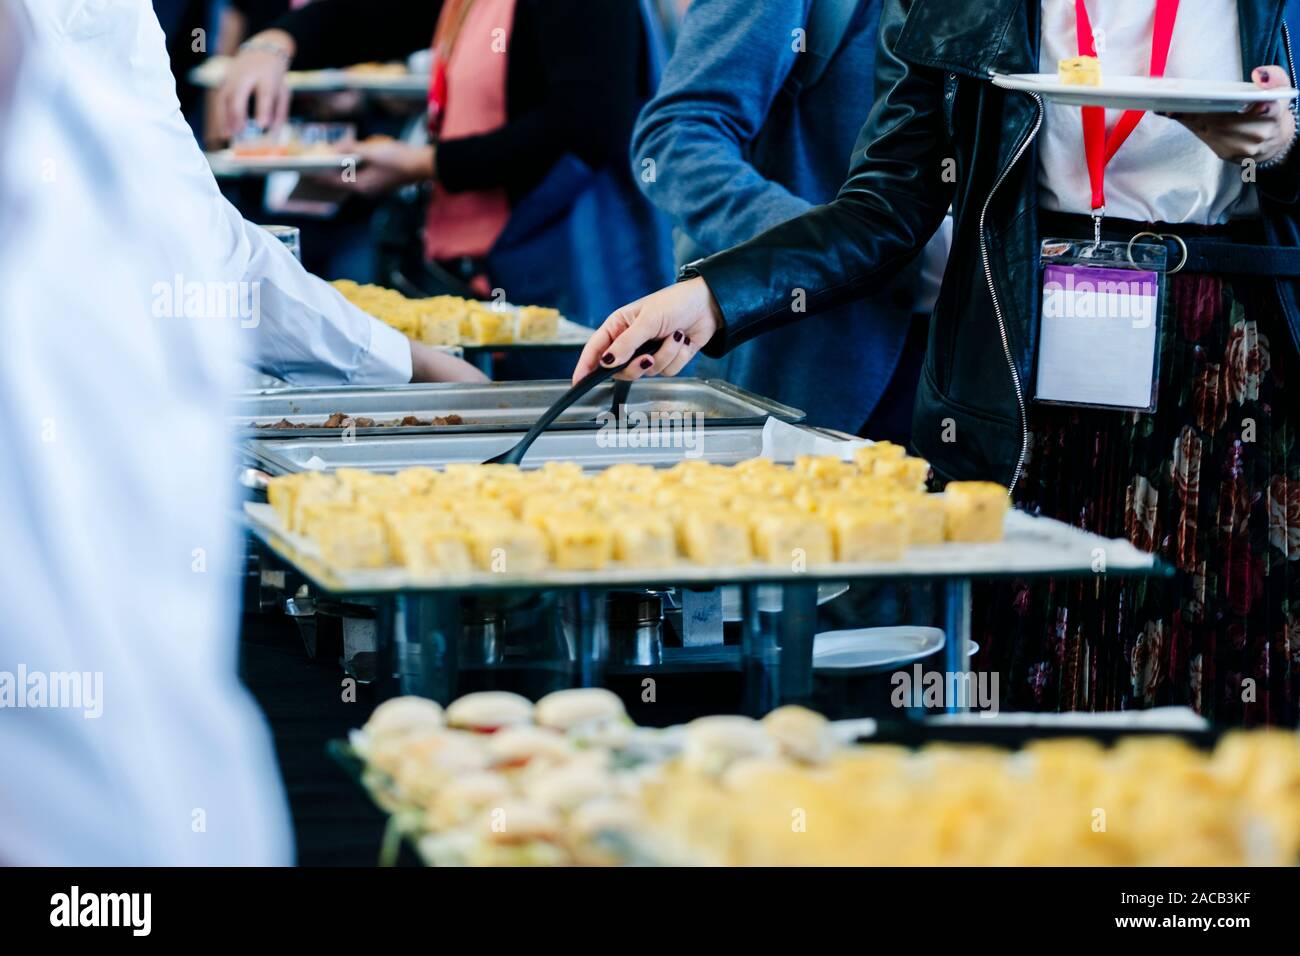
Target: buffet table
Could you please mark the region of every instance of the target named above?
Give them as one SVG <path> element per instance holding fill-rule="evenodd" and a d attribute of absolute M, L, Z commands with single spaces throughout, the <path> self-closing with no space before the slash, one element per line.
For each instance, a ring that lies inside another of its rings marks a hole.
<path fill-rule="evenodd" d="M 538 643 L 535 667 L 548 676 L 536 690 L 602 685 L 609 671 L 653 674 L 661 663 L 610 646 L 609 595 L 668 595 L 683 607 L 683 659 L 692 653 L 715 666 L 729 655 L 745 676 L 746 709 L 758 715 L 783 702 L 806 699 L 812 685 L 812 647 L 819 596 L 859 582 L 941 581 L 944 611 L 944 671 L 960 676 L 969 672 L 971 581 L 990 578 L 1169 574 L 1168 567 L 1124 541 L 1107 540 L 1054 521 L 1011 511 L 1002 542 L 914 547 L 899 561 L 817 565 L 796 571 L 785 565 L 685 566 L 656 569 L 613 565 L 594 572 L 548 568 L 515 576 L 488 572 L 419 575 L 402 568 L 351 570 L 329 566 L 312 541 L 287 529 L 267 503 L 249 502 L 244 515 L 251 533 L 325 596 L 374 609 L 381 674 L 394 676 L 396 691 L 447 702 L 457 696 L 463 668 L 494 664 L 489 648 L 462 659 L 463 634 L 477 634 L 487 644 L 504 632 L 512 616 L 554 640 Z M 511 446 L 557 382 L 371 391 L 309 390 L 246 397 L 238 411 L 248 460 L 272 476 L 352 468 L 388 474 L 404 468 L 481 462 Z M 637 385 L 632 406 L 701 415 L 700 459 L 720 465 L 763 457 L 786 461 L 805 452 L 834 455 L 863 444 L 792 422 L 801 415 L 719 383 L 681 379 Z M 556 431 L 544 434 L 530 452 L 525 467 L 569 461 L 592 473 L 622 461 L 665 468 L 685 458 L 683 447 L 612 447 L 597 423 L 611 397 L 600 391 Z M 441 415 L 455 407 L 460 420 L 453 426 L 355 430 L 331 436 L 315 428 L 306 438 L 289 429 L 270 434 L 266 424 L 295 410 L 309 428 L 333 409 L 396 415 L 418 407 Z M 722 648 L 722 588 L 739 591 L 740 649 Z M 949 711 L 963 710 L 968 701 L 948 700 Z"/>

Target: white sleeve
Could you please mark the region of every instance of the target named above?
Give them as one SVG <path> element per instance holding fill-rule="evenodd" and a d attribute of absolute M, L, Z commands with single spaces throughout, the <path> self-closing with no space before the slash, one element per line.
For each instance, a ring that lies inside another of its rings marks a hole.
<path fill-rule="evenodd" d="M 326 282 L 308 273 L 279 240 L 257 225 L 247 222 L 227 200 L 221 200 L 237 232 L 241 232 L 249 250 L 244 277 L 254 292 L 255 313 L 243 323 L 251 335 L 251 349 L 245 357 L 258 370 L 297 385 L 359 384 L 376 385 L 408 383 L 412 374 L 410 347 L 407 337 L 351 305 Z"/>

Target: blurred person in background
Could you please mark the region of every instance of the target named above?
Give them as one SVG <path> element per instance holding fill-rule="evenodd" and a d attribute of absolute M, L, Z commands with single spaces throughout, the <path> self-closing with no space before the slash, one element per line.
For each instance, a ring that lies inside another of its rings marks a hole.
<path fill-rule="evenodd" d="M 1033 710 L 1120 710 L 1183 704 L 1218 722 L 1295 724 L 1300 711 L 1300 489 L 1296 401 L 1285 397 L 1300 364 L 1300 159 L 1295 102 L 1285 94 L 1295 73 L 1284 0 L 985 0 L 884 0 L 876 72 L 877 97 L 847 179 L 834 200 L 686 268 L 679 283 L 618 310 L 590 340 L 573 376 L 627 360 L 648 340 L 664 342 L 624 377 L 678 373 L 699 349 L 714 355 L 876 289 L 916 256 L 951 209 L 955 240 L 933 316 L 913 424 L 913 442 L 941 480 L 989 480 L 1008 486 L 1018 507 L 1157 554 L 1179 572 L 1169 580 L 1107 577 L 992 583 L 974 588 L 973 631 L 982 651 L 976 669 L 1001 672 L 1004 707 Z M 1162 244 L 1169 262 L 1163 322 L 1098 324 L 1093 301 L 1054 330 L 1072 340 L 1052 362 L 1040 350 L 1044 313 L 1043 240 L 1093 243 L 1095 235 L 1123 246 L 1145 239 Z M 1045 73 L 1095 47 L 1103 35 L 1102 71 L 1228 86 L 1245 82 L 1277 96 L 1235 112 L 1158 115 L 1142 110 L 1106 115 L 994 85 L 993 74 Z M 1038 398 L 1064 385 L 1075 404 Z M 1158 369 L 1124 369 L 1122 360 L 1140 356 Z M 1134 400 L 1149 397 L 1155 410 L 1134 411 Z M 1156 332 L 1146 344 L 1132 337 L 1146 327 Z"/>
<path fill-rule="evenodd" d="M 627 296 L 643 294 L 672 272 L 667 226 L 640 196 L 625 164 L 634 119 L 653 91 L 663 54 L 657 17 L 647 0 L 330 0 L 293 12 L 246 42 L 226 77 L 217 102 L 229 135 L 244 129 L 250 115 L 262 129 L 281 124 L 288 116 L 287 71 L 403 58 L 433 42 L 428 136 L 418 143 L 380 138 L 355 145 L 362 162 L 354 181 L 341 185 L 366 195 L 386 194 L 415 183 L 430 189 L 422 240 L 411 237 L 406 274 L 419 291 L 489 296 L 499 288 L 513 301 L 555 306 L 576 320 L 594 323 Z"/>
<path fill-rule="evenodd" d="M 241 219 L 222 198 L 178 106 L 161 29 L 147 0 L 20 0 L 6 12 L 20 23 L 0 30 L 0 88 L 7 89 L 15 39 L 25 46 L 24 71 L 0 133 L 0 389 L 0 434 L 7 460 L 0 472 L 0 524 L 5 534 L 0 635 L 0 812 L 0 861 L 13 864 L 285 864 L 293 858 L 284 804 L 266 728 L 236 676 L 236 468 L 225 402 L 236 381 L 237 355 L 246 354 L 266 371 L 303 383 L 398 384 L 418 374 L 478 374 L 441 354 L 432 354 L 346 304 L 329 286 L 307 274 L 273 236 Z M 199 308 L 204 290 L 248 289 L 256 308 L 234 315 Z"/>
<path fill-rule="evenodd" d="M 652 163 L 655 175 L 640 177 L 642 192 L 674 221 L 678 265 L 730 248 L 835 197 L 843 181 L 863 122 L 870 111 L 881 0 L 695 0 L 688 10 L 657 95 L 642 111 L 632 142 L 633 169 L 638 173 Z M 951 219 L 946 219 L 919 263 L 895 282 L 858 301 L 742 345 L 719 360 L 696 360 L 692 373 L 712 375 L 802 409 L 816 424 L 906 445 L 910 439 L 912 408 L 924 353 L 928 316 L 936 300 L 951 237 Z"/>

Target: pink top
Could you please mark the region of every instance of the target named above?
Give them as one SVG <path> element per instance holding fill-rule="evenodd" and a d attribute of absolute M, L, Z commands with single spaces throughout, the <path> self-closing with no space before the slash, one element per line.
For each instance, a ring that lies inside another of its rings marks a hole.
<path fill-rule="evenodd" d="M 447 102 L 441 124 L 441 139 L 449 140 L 484 134 L 501 128 L 507 123 L 507 86 L 508 48 L 514 21 L 516 0 L 474 0 L 446 67 Z M 425 254 L 428 260 L 483 256 L 491 249 L 507 224 L 511 210 L 504 187 L 450 194 L 435 181 L 425 229 Z M 448 3 L 445 10 L 457 5 Z"/>

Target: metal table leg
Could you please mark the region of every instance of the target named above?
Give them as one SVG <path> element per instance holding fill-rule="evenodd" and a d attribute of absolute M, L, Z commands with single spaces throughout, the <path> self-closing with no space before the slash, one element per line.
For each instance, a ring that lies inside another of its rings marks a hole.
<path fill-rule="evenodd" d="M 969 579 L 952 579 L 944 582 L 945 628 L 946 641 L 944 653 L 945 671 L 952 675 L 965 675 L 970 672 L 971 610 L 971 583 Z M 970 701 L 965 699 L 948 700 L 945 709 L 947 713 L 965 713 L 969 708 Z M 968 684 L 964 678 L 951 682 L 945 681 L 945 686 L 955 686 L 961 695 Z"/>

